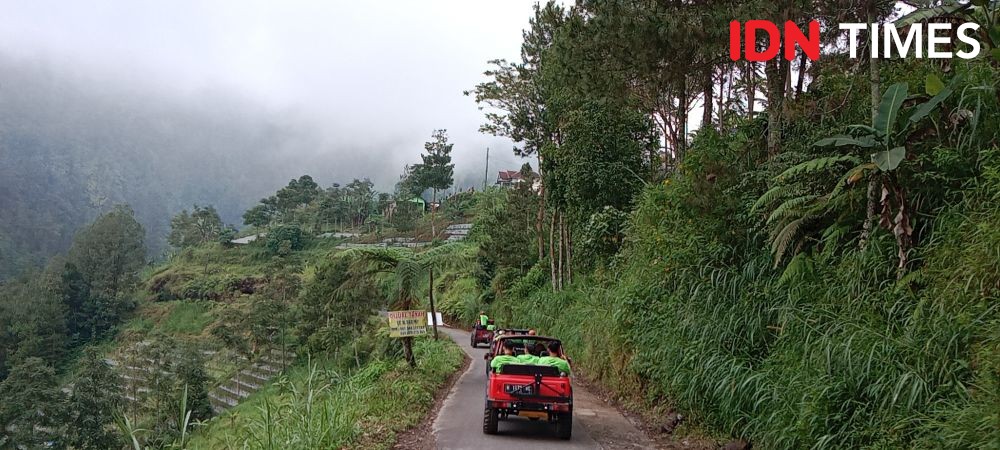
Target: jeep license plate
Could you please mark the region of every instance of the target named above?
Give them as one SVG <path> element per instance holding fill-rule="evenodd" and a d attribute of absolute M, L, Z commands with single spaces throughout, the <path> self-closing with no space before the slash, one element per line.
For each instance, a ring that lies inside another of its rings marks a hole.
<path fill-rule="evenodd" d="M 507 384 L 505 386 L 505 393 L 512 395 L 534 395 L 534 385 L 530 384 L 525 385 Z"/>

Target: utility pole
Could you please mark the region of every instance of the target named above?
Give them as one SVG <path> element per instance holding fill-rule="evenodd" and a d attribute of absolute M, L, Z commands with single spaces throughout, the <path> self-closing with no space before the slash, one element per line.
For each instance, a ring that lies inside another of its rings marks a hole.
<path fill-rule="evenodd" d="M 483 190 L 485 191 L 487 189 L 487 185 L 489 174 L 489 147 L 487 147 L 486 152 L 486 166 L 484 176 Z"/>

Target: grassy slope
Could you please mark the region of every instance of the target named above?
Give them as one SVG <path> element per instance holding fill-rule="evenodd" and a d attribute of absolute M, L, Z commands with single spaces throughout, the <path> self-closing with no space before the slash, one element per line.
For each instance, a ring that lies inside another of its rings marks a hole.
<path fill-rule="evenodd" d="M 997 412 L 1000 382 L 1000 316 L 995 305 L 1000 292 L 995 255 L 1000 242 L 995 200 L 1000 194 L 1000 170 L 990 169 L 991 174 L 965 193 L 966 200 L 947 209 L 931 224 L 935 232 L 920 252 L 925 264 L 902 282 L 895 281 L 893 240 L 883 232 L 866 252 L 849 252 L 784 279 L 761 242 L 732 246 L 727 216 L 688 211 L 676 200 L 689 194 L 664 185 L 649 189 L 633 219 L 633 233 L 614 270 L 579 281 L 564 293 L 550 293 L 544 268 L 529 275 L 493 308 L 502 321 L 535 327 L 565 339 L 577 365 L 619 395 L 655 408 L 679 407 L 715 433 L 753 438 L 760 448 L 995 448 L 1000 444 L 1000 416 Z"/>
<path fill-rule="evenodd" d="M 771 179 L 798 160 L 771 160 L 747 167 L 747 155 L 763 149 L 757 122 L 727 138 L 694 143 L 677 175 L 658 186 L 649 186 L 640 196 L 629 223 L 626 244 L 611 266 L 577 281 L 564 292 L 550 292 L 547 265 L 533 269 L 489 306 L 500 322 L 532 327 L 564 339 L 575 364 L 610 390 L 629 401 L 660 411 L 676 407 L 715 434 L 752 439 L 756 448 L 1000 448 L 1000 272 L 996 261 L 1000 242 L 1000 166 L 997 146 L 997 100 L 991 87 L 979 101 L 969 93 L 965 105 L 981 102 L 981 140 L 969 148 L 941 145 L 919 153 L 921 172 L 906 182 L 912 194 L 941 206 L 924 208 L 918 222 L 923 233 L 914 253 L 919 260 L 905 279 L 897 282 L 895 244 L 891 234 L 880 229 L 864 252 L 855 241 L 822 253 L 823 246 L 800 260 L 794 270 L 775 269 L 762 213 L 750 210 Z M 855 91 L 846 111 L 814 121 L 796 120 L 789 123 L 787 152 L 800 158 L 818 138 L 842 132 L 847 123 L 863 123 L 868 115 L 866 93 Z M 848 98 L 854 81 L 832 77 L 813 87 L 829 98 Z M 921 86 L 927 66 L 899 68 L 885 79 Z M 979 67 L 969 85 L 995 84 L 995 73 Z M 863 212 L 863 196 L 853 210 Z"/>
<path fill-rule="evenodd" d="M 429 409 L 436 389 L 462 364 L 463 353 L 450 341 L 417 340 L 415 347 L 419 367 L 413 371 L 403 363 L 395 342 L 390 344 L 383 328 L 371 328 L 366 339 L 379 341 L 389 351 L 357 368 L 335 355 L 314 355 L 309 362 L 301 360 L 273 383 L 237 407 L 196 429 L 190 448 L 389 448 L 394 441 L 396 434 L 418 423 Z M 276 266 L 292 271 L 305 283 L 311 281 L 315 266 L 331 255 L 339 241 L 330 239 L 312 239 L 304 249 L 283 258 L 270 257 L 257 245 L 230 248 L 214 245 L 181 251 L 161 265 L 148 270 L 143 274 L 145 293 L 133 317 L 125 326 L 119 341 L 134 342 L 152 335 L 165 335 L 181 341 L 196 342 L 203 348 L 220 348 L 223 344 L 209 332 L 232 309 L 245 310 L 264 289 Z M 215 383 L 224 380 L 233 368 L 222 352 L 207 365 Z M 400 235 L 429 235 L 429 221 L 426 217 L 413 232 Z M 107 353 L 114 354 L 124 346 L 108 344 Z M 245 287 L 251 287 L 258 293 L 246 294 Z"/>
<path fill-rule="evenodd" d="M 421 338 L 414 346 L 419 367 L 411 369 L 400 359 L 377 359 L 366 364 L 354 373 L 343 375 L 329 359 L 319 359 L 293 367 L 278 381 L 232 410 L 212 421 L 193 438 L 191 449 L 254 448 L 309 449 L 320 448 L 390 448 L 397 434 L 419 423 L 430 407 L 436 391 L 462 363 L 463 352 L 449 340 L 434 341 Z"/>

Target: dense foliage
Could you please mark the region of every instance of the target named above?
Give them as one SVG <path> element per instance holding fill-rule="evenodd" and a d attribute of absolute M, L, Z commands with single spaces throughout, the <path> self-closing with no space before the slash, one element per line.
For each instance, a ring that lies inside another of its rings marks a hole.
<path fill-rule="evenodd" d="M 822 21 L 889 21 L 892 2 L 871 2 L 866 8 L 839 11 L 832 2 L 713 2 L 686 4 L 622 1 L 540 5 L 526 35 L 520 63 L 501 62 L 476 91 L 477 100 L 497 108 L 483 129 L 515 138 L 522 153 L 539 155 L 544 176 L 535 228 L 511 221 L 520 236 L 497 224 L 500 211 L 521 211 L 525 204 L 511 193 L 485 199 L 472 236 L 487 250 L 500 240 L 514 243 L 502 257 L 487 251 L 478 274 L 481 301 L 502 321 L 564 338 L 577 366 L 629 402 L 660 413 L 679 407 L 710 433 L 747 439 L 762 448 L 992 448 L 1000 444 L 1000 418 L 997 414 L 1000 352 L 996 258 L 1000 112 L 997 61 L 987 52 L 973 61 L 884 60 L 850 65 L 835 48 L 815 62 L 734 63 L 725 59 L 725 36 L 713 35 L 707 17 L 759 18 L 777 14 L 799 21 L 815 14 Z M 921 11 L 897 20 L 904 24 L 948 14 L 993 30 L 996 4 L 973 1 L 976 5 Z M 478 305 L 454 292 L 446 310 L 470 320 Z M 639 120 L 628 121 L 629 113 L 654 119 L 666 146 L 656 149 Z M 700 103 L 705 114 L 697 132 L 688 134 L 688 104 Z M 985 48 L 996 48 L 985 32 L 980 37 Z M 537 249 L 520 243 L 538 237 Z M 589 186 L 573 180 L 586 172 Z M 692 34 L 704 45 L 691 47 Z"/>
<path fill-rule="evenodd" d="M 232 234 L 224 225 L 215 208 L 211 206 L 201 206 L 195 205 L 190 213 L 185 209 L 171 219 L 171 229 L 167 239 L 169 244 L 178 248 L 184 248 L 217 241 Z"/>
<path fill-rule="evenodd" d="M 261 230 L 278 225 L 294 225 L 318 232 L 330 230 L 362 229 L 362 227 L 373 225 L 374 216 L 380 215 L 388 200 L 386 196 L 375 191 L 373 183 L 367 179 L 355 179 L 345 187 L 337 183 L 324 190 L 307 174 L 291 181 L 273 195 L 264 199 L 243 213 L 243 223 Z"/>

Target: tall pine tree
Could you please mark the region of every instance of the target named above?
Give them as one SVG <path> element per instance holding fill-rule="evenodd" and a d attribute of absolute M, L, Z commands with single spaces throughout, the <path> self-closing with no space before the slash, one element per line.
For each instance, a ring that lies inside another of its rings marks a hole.
<path fill-rule="evenodd" d="M 85 449 L 103 449 L 120 448 L 122 444 L 119 433 L 114 428 L 113 419 L 121 404 L 120 389 L 121 379 L 93 348 L 88 348 L 84 355 L 77 380 L 74 385 L 67 410 L 69 422 L 66 433 L 67 443 L 74 448 Z"/>
<path fill-rule="evenodd" d="M 450 188 L 454 182 L 453 175 L 454 168 L 450 154 L 452 150 L 453 144 L 449 143 L 446 130 L 442 129 L 432 132 L 432 141 L 426 142 L 424 146 L 426 153 L 421 156 L 423 163 L 413 166 L 413 175 L 421 187 L 432 190 L 432 207 L 431 211 L 432 235 L 436 237 L 435 215 L 438 191 Z"/>

